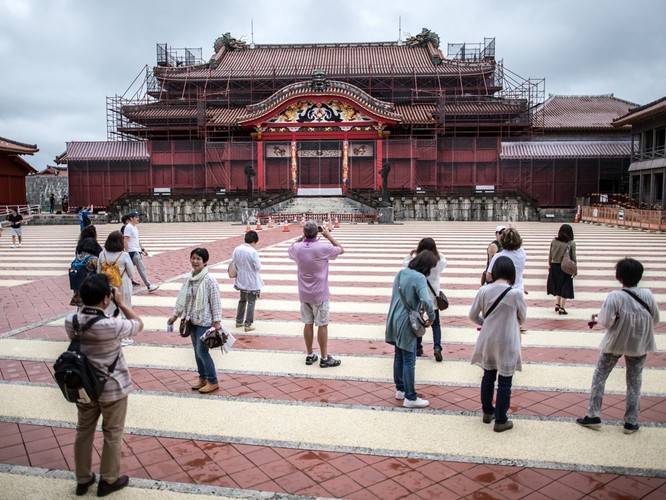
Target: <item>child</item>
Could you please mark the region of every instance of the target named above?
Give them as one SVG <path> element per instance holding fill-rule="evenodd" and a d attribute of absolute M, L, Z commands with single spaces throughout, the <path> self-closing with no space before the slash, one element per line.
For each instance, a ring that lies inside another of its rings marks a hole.
<path fill-rule="evenodd" d="M 654 324 L 659 322 L 658 305 L 649 289 L 636 287 L 643 274 L 643 265 L 635 259 L 625 257 L 616 264 L 616 278 L 622 285 L 622 290 L 611 292 L 606 299 L 598 316 L 598 323 L 608 329 L 600 345 L 601 353 L 593 377 L 589 405 L 585 416 L 575 420 L 579 425 L 594 429 L 601 428 L 601 407 L 607 378 L 621 356 L 625 357 L 627 375 L 626 406 L 624 429 L 624 434 L 632 434 L 639 429 L 638 420 L 643 366 L 648 353 L 656 350 L 654 335 Z"/>

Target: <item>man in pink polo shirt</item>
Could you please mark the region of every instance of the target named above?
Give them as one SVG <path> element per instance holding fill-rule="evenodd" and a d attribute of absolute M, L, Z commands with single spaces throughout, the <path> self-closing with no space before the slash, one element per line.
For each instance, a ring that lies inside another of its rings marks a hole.
<path fill-rule="evenodd" d="M 342 362 L 331 357 L 327 350 L 329 314 L 329 303 L 330 295 L 328 281 L 329 260 L 334 260 L 345 251 L 325 228 L 312 221 L 307 221 L 303 228 L 303 235 L 296 240 L 289 249 L 288 254 L 290 259 L 296 262 L 298 269 L 298 281 L 299 299 L 301 303 L 301 318 L 304 323 L 304 338 L 307 352 L 306 365 L 310 365 L 317 361 L 318 357 L 313 351 L 314 324 L 317 324 L 317 339 L 321 353 L 320 368 L 339 366 Z M 319 241 L 317 237 L 318 231 L 329 241 L 330 245 Z"/>

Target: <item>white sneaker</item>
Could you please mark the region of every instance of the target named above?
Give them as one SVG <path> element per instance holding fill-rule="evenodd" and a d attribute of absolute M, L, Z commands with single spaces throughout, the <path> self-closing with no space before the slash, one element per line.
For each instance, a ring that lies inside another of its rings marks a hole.
<path fill-rule="evenodd" d="M 13 244 L 12 243 L 11 248 L 16 248 L 16 246 L 17 245 Z"/>
<path fill-rule="evenodd" d="M 403 407 L 408 408 L 419 408 L 426 407 L 429 405 L 429 401 L 417 397 L 417 399 L 412 401 L 412 400 L 405 399 L 403 402 Z"/>
<path fill-rule="evenodd" d="M 148 291 L 151 292 L 152 292 L 158 289 L 159 287 L 159 285 L 152 285 L 148 286 Z"/>
<path fill-rule="evenodd" d="M 19 242 L 18 247 L 22 247 L 22 244 L 20 243 Z"/>
<path fill-rule="evenodd" d="M 396 391 L 395 395 L 395 399 L 398 400 L 404 400 L 405 398 L 405 393 L 402 391 Z"/>
<path fill-rule="evenodd" d="M 121 346 L 128 346 L 134 344 L 134 340 L 130 338 L 124 338 L 126 339 L 121 339 Z"/>

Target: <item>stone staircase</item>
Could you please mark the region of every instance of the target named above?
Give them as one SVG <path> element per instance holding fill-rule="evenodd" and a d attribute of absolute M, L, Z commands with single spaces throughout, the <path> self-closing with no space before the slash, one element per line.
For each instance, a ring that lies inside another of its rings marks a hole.
<path fill-rule="evenodd" d="M 309 214 L 344 213 L 348 214 L 359 213 L 375 213 L 374 209 L 353 200 L 343 197 L 308 197 L 296 197 L 282 203 L 273 206 L 267 209 L 265 213 L 297 214 L 295 215 Z"/>

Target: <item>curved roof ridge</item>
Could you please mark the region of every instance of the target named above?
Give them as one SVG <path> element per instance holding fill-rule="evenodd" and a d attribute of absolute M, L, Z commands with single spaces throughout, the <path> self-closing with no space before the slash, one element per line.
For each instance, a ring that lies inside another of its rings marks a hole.
<path fill-rule="evenodd" d="M 286 86 L 267 98 L 255 104 L 251 104 L 246 107 L 248 115 L 243 121 L 249 121 L 265 115 L 275 110 L 284 103 L 300 96 L 314 96 L 335 95 L 348 98 L 365 105 L 366 109 L 381 117 L 398 121 L 399 116 L 395 111 L 394 104 L 377 99 L 355 85 L 335 80 L 326 81 L 326 88 L 313 88 L 312 81 L 308 80 L 294 83 Z"/>

